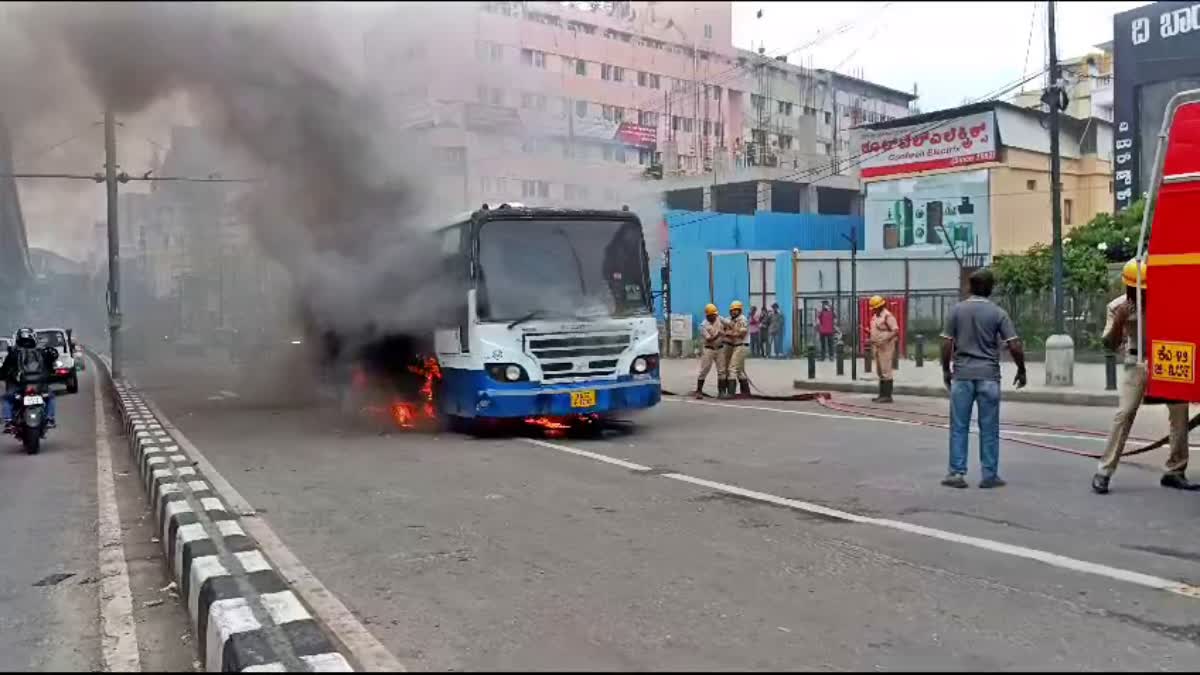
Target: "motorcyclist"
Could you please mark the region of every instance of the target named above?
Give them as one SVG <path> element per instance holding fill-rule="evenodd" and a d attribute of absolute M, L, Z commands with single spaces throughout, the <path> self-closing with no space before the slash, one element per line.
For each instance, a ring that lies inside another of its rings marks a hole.
<path fill-rule="evenodd" d="M 49 345 L 38 347 L 36 335 L 32 328 L 22 328 L 15 334 L 15 344 L 9 350 L 0 366 L 0 380 L 5 381 L 5 393 L 3 400 L 2 416 L 5 430 L 11 426 L 13 417 L 15 396 L 20 394 L 23 386 L 36 385 L 42 392 L 46 401 L 46 421 L 49 428 L 56 427 L 56 405 L 55 398 L 47 384 L 59 355 L 57 349 Z"/>

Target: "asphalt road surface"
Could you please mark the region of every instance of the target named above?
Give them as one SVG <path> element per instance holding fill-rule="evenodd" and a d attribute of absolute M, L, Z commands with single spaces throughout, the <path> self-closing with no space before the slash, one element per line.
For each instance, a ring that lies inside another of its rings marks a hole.
<path fill-rule="evenodd" d="M 487 438 L 382 431 L 308 404 L 269 402 L 242 391 L 250 380 L 211 366 L 177 364 L 169 369 L 133 369 L 134 380 L 264 518 L 284 543 L 406 667 L 419 670 L 876 669 L 1182 670 L 1200 667 L 1200 599 L 1152 587 L 1157 580 L 1200 586 L 1200 495 L 1159 488 L 1160 450 L 1124 464 L 1106 497 L 1089 492 L 1095 461 L 1003 441 L 1001 472 L 1010 485 L 997 490 L 979 490 L 976 442 L 972 439 L 971 489 L 953 490 L 938 485 L 946 470 L 946 430 L 845 416 L 810 403 L 727 403 L 668 400 L 636 419 L 633 432 L 596 439 Z M 1111 410 L 1006 405 L 1005 421 L 1051 421 L 1065 426 L 1105 429 Z M 1037 439 L 1097 451 L 1099 441 L 1067 433 Z M 1149 414 L 1134 431 L 1152 437 L 1165 432 Z M 942 413 L 945 401 L 909 401 L 900 404 Z"/>
<path fill-rule="evenodd" d="M 80 394 L 58 396 L 58 427 L 47 436 L 38 455 L 29 456 L 12 436 L 0 436 L 0 570 L 0 671 L 99 671 L 105 666 L 103 651 L 102 588 L 97 531 L 102 507 L 98 499 L 98 430 L 93 383 L 90 372 L 81 377 Z M 124 620 L 134 625 L 138 650 L 134 657 L 144 670 L 192 670 L 195 651 L 185 612 L 174 596 L 159 590 L 167 584 L 166 571 L 150 514 L 115 420 L 108 418 L 106 439 L 111 450 L 115 499 L 109 515 L 120 519 L 125 581 L 132 597 L 126 613 L 108 613 L 109 620 Z"/>

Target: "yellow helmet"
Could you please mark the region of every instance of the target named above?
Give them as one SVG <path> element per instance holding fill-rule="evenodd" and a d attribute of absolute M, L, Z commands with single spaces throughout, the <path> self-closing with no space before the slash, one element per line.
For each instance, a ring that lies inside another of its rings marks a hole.
<path fill-rule="evenodd" d="M 882 296 L 876 295 L 870 298 L 869 302 L 869 306 L 871 310 L 878 309 L 887 305 L 885 300 Z"/>
<path fill-rule="evenodd" d="M 718 314 L 718 309 L 716 305 L 711 303 L 706 305 L 704 310 L 706 316 L 712 316 Z"/>
<path fill-rule="evenodd" d="M 737 310 L 743 310 L 743 304 L 740 300 L 736 300 L 731 303 L 730 307 L 730 311 Z"/>
<path fill-rule="evenodd" d="M 1128 261 L 1124 266 L 1122 273 L 1122 280 L 1125 286 L 1130 287 L 1139 287 L 1145 290 L 1147 272 L 1145 263 L 1139 261 L 1135 258 Z M 1140 272 L 1140 287 L 1139 284 L 1139 270 Z"/>

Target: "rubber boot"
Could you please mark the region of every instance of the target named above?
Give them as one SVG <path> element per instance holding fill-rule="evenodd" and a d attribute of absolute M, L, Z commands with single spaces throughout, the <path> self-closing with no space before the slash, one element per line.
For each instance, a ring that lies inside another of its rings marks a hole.
<path fill-rule="evenodd" d="M 883 402 L 885 395 L 884 393 L 885 389 L 886 381 L 882 380 L 878 380 L 878 389 L 879 391 L 877 396 L 870 400 L 875 403 L 879 403 Z"/>
<path fill-rule="evenodd" d="M 748 379 L 742 379 L 738 381 L 740 390 L 740 398 L 749 398 L 751 394 L 750 388 L 750 384 Z"/>
<path fill-rule="evenodd" d="M 727 398 L 727 379 L 717 379 L 718 394 L 718 398 L 723 399 Z"/>
<path fill-rule="evenodd" d="M 694 395 L 696 399 L 704 399 L 703 387 L 706 380 L 698 379 L 696 389 Z"/>
<path fill-rule="evenodd" d="M 885 380 L 881 382 L 881 395 L 878 402 L 888 404 L 893 403 L 892 393 L 894 382 L 893 380 Z"/>

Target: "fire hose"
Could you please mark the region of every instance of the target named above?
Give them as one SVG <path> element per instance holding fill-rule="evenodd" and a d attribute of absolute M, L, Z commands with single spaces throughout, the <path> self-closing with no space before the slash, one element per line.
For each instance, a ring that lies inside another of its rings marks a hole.
<path fill-rule="evenodd" d="M 937 423 L 920 420 L 906 419 L 888 415 L 883 413 L 896 413 L 949 420 L 948 416 L 939 414 L 863 405 L 834 401 L 828 393 L 821 392 L 816 400 L 822 407 L 842 413 L 892 421 L 899 420 L 918 425 L 941 429 L 949 429 L 948 423 Z M 1103 454 L 1005 435 L 1002 431 L 1001 438 L 1007 441 L 1044 449 L 1096 459 L 1101 458 Z M 1029 423 L 1009 422 L 1007 426 L 1071 433 L 1096 437 L 1107 437 L 1107 432 Z M 1146 443 L 1135 449 L 1120 453 L 1123 458 L 1152 451 L 1166 445 L 1170 438 L 1169 434 L 1154 441 L 1145 438 L 1131 437 L 1127 440 Z M 1188 433 L 1200 425 L 1200 413 L 1190 419 L 1187 426 Z"/>

